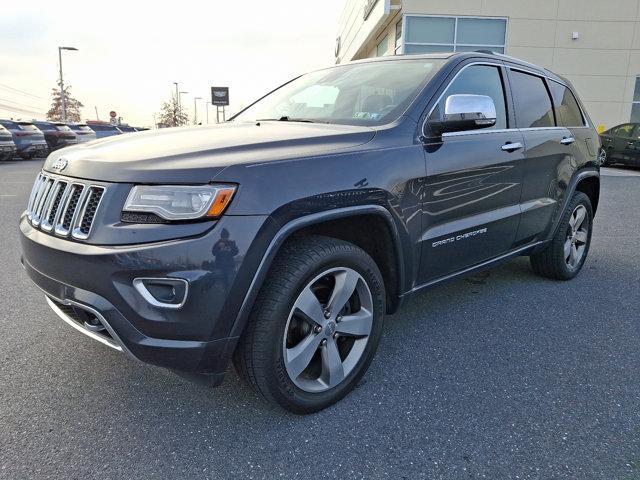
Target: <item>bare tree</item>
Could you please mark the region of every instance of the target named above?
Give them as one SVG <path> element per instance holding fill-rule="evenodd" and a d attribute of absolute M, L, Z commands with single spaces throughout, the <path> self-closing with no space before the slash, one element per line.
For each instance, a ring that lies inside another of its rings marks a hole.
<path fill-rule="evenodd" d="M 176 98 L 172 95 L 170 100 L 161 104 L 161 110 L 159 115 L 158 126 L 163 127 L 173 127 L 187 125 L 188 123 L 188 117 L 186 113 L 182 111 Z"/>
<path fill-rule="evenodd" d="M 81 117 L 80 108 L 85 106 L 78 100 L 71 96 L 71 85 L 64 86 L 64 93 L 66 112 L 66 121 L 71 122 L 81 122 Z M 52 89 L 52 102 L 50 110 L 47 113 L 47 119 L 54 121 L 63 121 L 62 110 L 62 100 L 60 88 L 60 80 L 56 81 L 59 87 Z"/>

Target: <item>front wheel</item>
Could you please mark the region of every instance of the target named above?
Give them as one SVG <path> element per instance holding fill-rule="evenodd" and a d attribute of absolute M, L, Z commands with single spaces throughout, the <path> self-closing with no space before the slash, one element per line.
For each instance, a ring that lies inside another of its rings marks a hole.
<path fill-rule="evenodd" d="M 384 310 L 384 286 L 378 267 L 368 254 L 353 244 L 332 238 L 313 236 L 291 241 L 276 258 L 252 311 L 247 327 L 234 354 L 234 363 L 239 374 L 263 397 L 294 413 L 311 413 L 332 405 L 350 392 L 365 372 L 374 356 L 382 329 Z"/>
<path fill-rule="evenodd" d="M 530 259 L 533 270 L 538 274 L 545 277 L 561 280 L 568 280 L 576 276 L 581 269 L 586 259 L 589 250 L 592 232 L 593 214 L 592 206 L 589 197 L 581 192 L 576 192 L 560 222 L 555 236 L 545 249 L 531 256 Z"/>

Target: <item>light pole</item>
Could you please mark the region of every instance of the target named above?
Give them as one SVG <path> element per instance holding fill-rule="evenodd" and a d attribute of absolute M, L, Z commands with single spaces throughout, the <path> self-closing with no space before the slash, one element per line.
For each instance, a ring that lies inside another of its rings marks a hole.
<path fill-rule="evenodd" d="M 178 82 L 173 82 L 175 86 L 175 98 L 176 106 L 178 110 L 178 114 L 180 113 L 179 106 L 179 91 Z"/>
<path fill-rule="evenodd" d="M 62 60 L 62 50 L 77 51 L 78 49 L 74 47 L 62 47 L 58 46 L 59 56 L 59 65 L 60 81 L 61 101 L 62 117 L 62 121 L 66 123 L 66 105 L 65 98 L 63 77 Z"/>
<path fill-rule="evenodd" d="M 207 102 L 205 103 L 206 115 L 206 123 L 208 126 L 209 122 L 209 111 L 208 106 L 213 104 L 211 103 L 213 102 Z"/>
<path fill-rule="evenodd" d="M 197 100 L 199 100 L 203 98 L 201 97 L 194 97 L 194 125 L 197 125 Z"/>
<path fill-rule="evenodd" d="M 181 97 L 183 94 L 187 94 L 190 92 L 186 91 L 180 91 L 179 93 L 178 100 L 178 104 L 180 115 L 182 112 L 182 104 Z"/>

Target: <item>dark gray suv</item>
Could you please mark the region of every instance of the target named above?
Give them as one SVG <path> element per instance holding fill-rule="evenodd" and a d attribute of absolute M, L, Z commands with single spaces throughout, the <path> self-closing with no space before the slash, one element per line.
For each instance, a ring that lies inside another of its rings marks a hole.
<path fill-rule="evenodd" d="M 545 277 L 568 281 L 579 272 L 587 256 L 599 196 L 598 135 L 568 81 L 546 70 L 499 54 L 465 53 L 422 56 L 396 56 L 341 65 L 300 76 L 259 100 L 222 126 L 166 129 L 116 137 L 51 153 L 39 175 L 20 225 L 24 267 L 53 310 L 69 325 L 102 343 L 145 362 L 169 368 L 186 377 L 212 385 L 220 384 L 230 358 L 244 379 L 262 396 L 295 413 L 313 412 L 331 405 L 352 390 L 373 359 L 386 315 L 394 313 L 409 296 L 434 285 L 520 255 L 529 255 L 534 271 Z"/>

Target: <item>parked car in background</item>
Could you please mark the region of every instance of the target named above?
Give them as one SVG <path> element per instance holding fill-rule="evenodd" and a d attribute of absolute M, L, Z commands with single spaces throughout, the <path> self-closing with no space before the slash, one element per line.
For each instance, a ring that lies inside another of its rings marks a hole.
<path fill-rule="evenodd" d="M 141 131 L 147 131 L 150 129 L 146 127 L 134 127 L 136 131 L 140 132 Z"/>
<path fill-rule="evenodd" d="M 75 133 L 77 137 L 78 143 L 81 143 L 97 139 L 96 132 L 92 130 L 90 126 L 86 124 L 76 123 L 78 124 L 67 124 L 70 129 Z"/>
<path fill-rule="evenodd" d="M 119 135 L 122 133 L 116 126 L 105 124 L 89 124 L 90 128 L 95 132 L 97 138 L 103 138 L 115 135 Z"/>
<path fill-rule="evenodd" d="M 67 146 L 74 145 L 78 143 L 77 135 L 65 124 L 60 122 L 38 121 L 34 121 L 33 123 L 37 128 L 43 132 L 47 144 L 50 151 L 53 151 Z"/>
<path fill-rule="evenodd" d="M 0 125 L 0 161 L 9 160 L 15 156 L 17 150 L 11 132 L 4 127 L 5 126 Z"/>
<path fill-rule="evenodd" d="M 135 128 L 128 125 L 118 125 L 117 128 L 123 133 L 132 133 L 137 131 Z"/>
<path fill-rule="evenodd" d="M 4 120 L 0 120 L 0 124 L 12 133 L 13 140 L 17 149 L 17 154 L 24 159 L 39 157 L 45 157 L 48 153 L 48 149 L 44 134 L 31 122 Z"/>
<path fill-rule="evenodd" d="M 599 135 L 605 154 L 603 165 L 608 165 L 619 164 L 631 166 L 640 166 L 640 124 L 636 123 L 627 123 L 613 127 Z"/>

